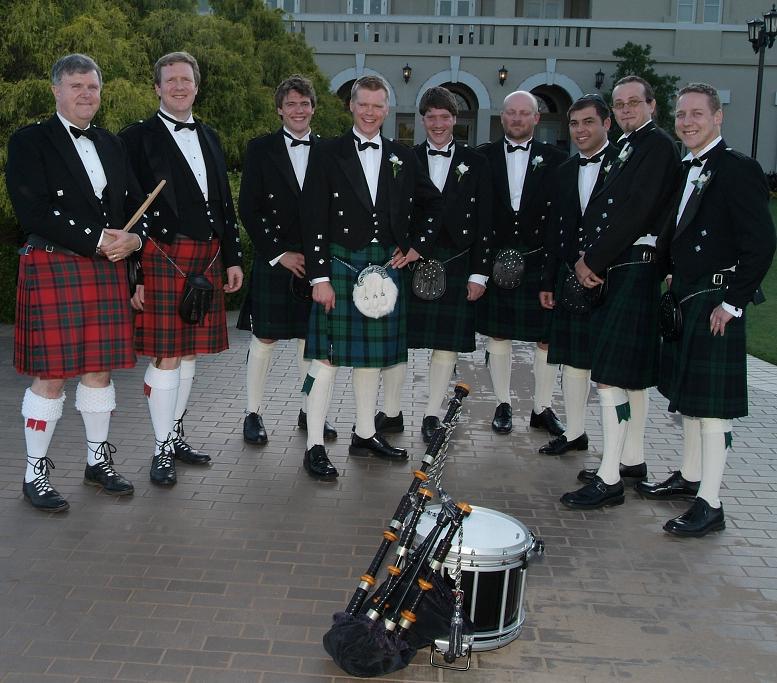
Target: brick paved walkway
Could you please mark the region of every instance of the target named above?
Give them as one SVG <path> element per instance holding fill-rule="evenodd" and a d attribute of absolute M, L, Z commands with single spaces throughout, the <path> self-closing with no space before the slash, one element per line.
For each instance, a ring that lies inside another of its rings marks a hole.
<path fill-rule="evenodd" d="M 300 468 L 305 439 L 295 428 L 298 403 L 292 344 L 280 343 L 270 382 L 271 407 L 265 416 L 272 443 L 261 450 L 244 444 L 241 436 L 246 333 L 232 332 L 232 350 L 200 362 L 186 426 L 190 442 L 215 457 L 212 468 L 179 467 L 179 484 L 171 490 L 158 490 L 147 481 L 152 437 L 142 386 L 144 364 L 116 375 L 119 405 L 111 428 L 119 470 L 135 482 L 135 497 L 115 500 L 81 484 L 85 453 L 82 422 L 73 407 L 75 385 L 69 382 L 66 409 L 53 441 L 54 483 L 72 504 L 69 513 L 45 516 L 22 500 L 23 440 L 20 401 L 27 382 L 11 368 L 11 328 L 0 327 L 0 433 L 4 439 L 0 467 L 0 682 L 130 681 L 336 683 L 349 681 L 327 656 L 320 643 L 333 612 L 342 609 L 375 550 L 381 533 L 424 450 L 418 431 L 423 413 L 426 352 L 411 356 L 404 418 L 414 429 L 393 440 L 415 454 L 407 465 L 347 456 L 347 439 L 354 411 L 345 369 L 340 372 L 331 414 L 341 436 L 329 453 L 342 475 L 336 484 L 314 483 Z M 662 523 L 683 510 L 686 504 L 649 502 L 628 491 L 624 506 L 586 513 L 564 510 L 557 501 L 584 465 L 594 464 L 602 442 L 594 395 L 589 410 L 590 453 L 549 458 L 536 454 L 546 438 L 528 428 L 530 382 L 527 346 L 515 344 L 513 385 L 516 431 L 499 438 L 488 429 L 493 407 L 482 348 L 460 360 L 460 377 L 473 386 L 445 470 L 445 484 L 454 497 L 515 516 L 545 539 L 545 558 L 530 564 L 526 598 L 527 617 L 522 637 L 501 650 L 477 654 L 468 674 L 430 668 L 425 651 L 405 670 L 386 680 L 488 683 L 544 683 L 618 680 L 647 681 L 777 681 L 777 370 L 762 363 L 752 366 L 751 417 L 737 422 L 722 495 L 729 529 L 700 540 L 678 540 L 661 532 Z M 651 474 L 662 478 L 679 465 L 679 421 L 663 412 L 666 402 L 654 395 L 647 435 L 647 458 Z"/>

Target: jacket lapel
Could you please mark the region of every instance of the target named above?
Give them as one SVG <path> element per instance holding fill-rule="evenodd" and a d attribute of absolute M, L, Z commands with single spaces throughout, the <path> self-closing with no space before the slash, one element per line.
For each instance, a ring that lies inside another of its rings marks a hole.
<path fill-rule="evenodd" d="M 354 141 L 350 132 L 341 138 L 339 149 L 336 155 L 337 161 L 343 171 L 346 178 L 352 187 L 357 197 L 367 210 L 373 212 L 373 206 L 367 182 L 360 162 L 358 158 Z"/>
<path fill-rule="evenodd" d="M 160 118 L 156 114 L 145 123 L 154 133 L 150 136 L 143 136 L 143 143 L 145 147 L 145 155 L 149 162 L 153 175 L 154 185 L 164 178 L 167 182 L 161 192 L 162 197 L 176 216 L 178 215 L 176 194 L 172 180 L 173 175 L 168 156 L 163 152 L 168 144 L 176 145 L 175 141 L 171 138 Z"/>
<path fill-rule="evenodd" d="M 519 211 L 523 210 L 525 204 L 533 199 L 539 188 L 543 173 L 539 164 L 532 163 L 535 158 L 543 156 L 541 146 L 533 141 L 532 142 L 529 151 L 529 159 L 527 165 L 521 196 Z"/>
<path fill-rule="evenodd" d="M 507 168 L 504 149 L 504 142 L 502 141 L 494 145 L 491 160 L 491 167 L 496 195 L 507 208 L 512 212 L 512 207 L 510 199 L 510 192 L 507 174 Z"/>
<path fill-rule="evenodd" d="M 210 129 L 205 126 L 199 121 L 198 122 L 201 133 L 207 144 L 217 172 L 217 178 L 223 202 L 230 196 L 230 191 L 224 154 L 219 145 L 217 139 Z"/>
<path fill-rule="evenodd" d="M 284 138 L 282 129 L 275 133 L 275 138 L 271 147 L 270 156 L 274 164 L 292 191 L 295 196 L 299 196 L 301 191 L 291 161 Z"/>
<path fill-rule="evenodd" d="M 725 142 L 722 140 L 717 146 L 711 150 L 704 165 L 701 176 L 709 175 L 708 179 L 701 188 L 695 187 L 691 193 L 678 223 L 673 238 L 677 238 L 693 221 L 700 207 L 703 195 L 707 190 L 715 175 L 721 152 L 725 149 Z M 680 202 L 684 191 L 685 183 L 680 190 Z M 687 183 L 687 173 L 683 176 Z"/>
<path fill-rule="evenodd" d="M 453 154 L 446 179 L 443 189 L 443 194 L 447 200 L 453 201 L 457 198 L 460 182 L 464 181 L 456 173 L 456 167 L 463 162 L 461 149 L 460 145 L 456 145 Z"/>
<path fill-rule="evenodd" d="M 120 179 L 122 170 L 119 164 L 121 160 L 110 148 L 110 144 L 102 130 L 99 130 L 95 146 L 106 177 L 107 182 L 106 191 L 110 209 L 116 215 L 121 215 L 125 200 L 123 190 L 125 183 Z"/>

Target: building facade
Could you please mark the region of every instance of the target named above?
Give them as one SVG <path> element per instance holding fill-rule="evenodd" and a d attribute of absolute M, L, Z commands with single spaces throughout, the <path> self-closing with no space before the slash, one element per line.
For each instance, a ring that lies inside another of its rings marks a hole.
<path fill-rule="evenodd" d="M 611 52 L 629 42 L 651 46 L 657 72 L 680 76 L 680 85 L 690 81 L 706 81 L 719 89 L 724 105 L 724 134 L 729 144 L 747 153 L 751 148 L 758 58 L 747 39 L 746 21 L 771 9 L 763 0 L 267 0 L 267 4 L 285 11 L 287 30 L 302 34 L 315 51 L 318 64 L 331 80 L 332 89 L 347 101 L 353 80 L 365 74 L 379 74 L 389 83 L 392 111 L 384 127 L 384 134 L 410 144 L 423 140 L 423 130 L 417 118 L 417 106 L 423 92 L 430 86 L 445 85 L 456 94 L 462 111 L 456 137 L 474 146 L 500 135 L 499 113 L 505 95 L 516 89 L 530 90 L 539 98 L 542 114 L 536 137 L 566 148 L 570 145 L 564 115 L 570 103 L 582 94 L 596 92 L 596 72 L 605 73 L 603 89 L 610 89 L 616 61 Z M 767 172 L 777 168 L 777 51 L 767 50 L 757 158 Z"/>

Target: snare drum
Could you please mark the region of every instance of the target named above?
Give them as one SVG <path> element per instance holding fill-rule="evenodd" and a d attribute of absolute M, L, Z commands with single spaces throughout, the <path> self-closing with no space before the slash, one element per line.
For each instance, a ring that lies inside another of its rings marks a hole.
<path fill-rule="evenodd" d="M 464 519 L 461 555 L 462 578 L 461 585 L 464 596 L 464 605 L 475 627 L 473 651 L 483 651 L 499 648 L 511 642 L 520 635 L 525 617 L 523 604 L 526 585 L 526 576 L 530 555 L 540 555 L 545 545 L 521 522 L 503 513 L 473 505 L 471 514 Z M 418 524 L 416 541 L 419 545 L 434 527 L 440 509 L 440 505 L 428 507 Z M 444 563 L 444 574 L 450 584 L 453 580 L 451 574 L 455 573 L 458 553 L 458 535 Z"/>

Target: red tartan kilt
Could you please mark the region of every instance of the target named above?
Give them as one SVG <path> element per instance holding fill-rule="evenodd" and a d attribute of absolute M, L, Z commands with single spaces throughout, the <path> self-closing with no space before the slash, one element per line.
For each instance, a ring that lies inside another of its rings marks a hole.
<path fill-rule="evenodd" d="M 212 307 L 202 324 L 192 325 L 184 322 L 178 311 L 184 288 L 185 279 L 150 240 L 146 243 L 142 256 L 144 295 L 144 310 L 137 314 L 135 321 L 135 347 L 138 353 L 154 357 L 167 358 L 198 354 L 216 353 L 228 348 L 221 255 L 217 255 L 220 242 L 215 238 L 207 243 L 179 237 L 170 245 L 156 242 L 185 274 L 205 272 L 206 277 L 214 286 Z"/>
<path fill-rule="evenodd" d="M 131 308 L 125 262 L 113 263 L 101 257 L 86 257 L 46 251 L 42 249 L 28 248 L 30 252 L 20 255 L 17 295 L 14 352 L 14 364 L 18 372 L 44 379 L 63 379 L 88 373 L 133 367 L 136 361 L 132 340 Z"/>

